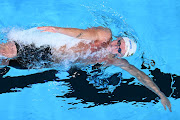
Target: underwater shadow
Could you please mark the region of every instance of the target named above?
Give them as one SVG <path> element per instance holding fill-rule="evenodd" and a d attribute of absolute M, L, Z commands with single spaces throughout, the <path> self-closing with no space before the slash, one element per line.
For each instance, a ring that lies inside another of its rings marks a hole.
<path fill-rule="evenodd" d="M 98 92 L 102 90 L 101 89 L 97 89 L 91 84 L 86 80 L 88 76 L 86 72 L 81 70 L 77 68 L 72 68 L 68 71 L 71 77 L 69 78 L 71 79 L 58 80 L 60 79 L 56 77 L 57 70 L 50 70 L 40 73 L 33 74 L 24 76 L 14 77 L 8 77 L 2 78 L 3 74 L 7 72 L 10 68 L 6 67 L 5 71 L 1 70 L 0 73 L 0 94 L 4 93 L 15 92 L 19 92 L 22 90 L 16 90 L 16 88 L 27 88 L 31 88 L 33 84 L 50 82 L 51 81 L 56 81 L 58 82 L 63 81 L 67 83 L 70 88 L 70 91 L 62 96 L 55 96 L 58 98 L 75 98 L 81 100 L 81 103 L 88 104 L 88 102 L 91 102 L 95 105 L 90 105 L 86 108 L 92 107 L 103 104 L 104 105 L 112 104 L 120 102 L 134 102 L 131 104 L 136 104 L 136 102 L 150 102 L 157 103 L 159 99 L 157 95 L 152 92 L 145 87 L 140 85 L 130 84 L 135 78 L 132 77 L 131 79 L 125 79 L 121 80 L 121 84 L 111 93 L 112 92 L 106 93 L 100 93 Z M 161 72 L 160 69 L 156 68 L 155 70 L 149 70 L 151 73 L 153 81 L 160 87 L 161 91 L 165 93 L 166 96 L 170 96 L 176 99 L 180 97 L 179 92 L 180 94 L 180 76 L 174 75 L 176 74 L 165 73 Z M 117 74 L 115 74 L 109 78 L 112 81 L 116 79 L 119 79 Z M 69 103 L 73 105 L 75 103 Z"/>
<path fill-rule="evenodd" d="M 107 93 L 97 93 L 101 90 L 95 88 L 95 87 L 86 80 L 87 76 L 86 72 L 76 68 L 69 70 L 70 75 L 73 75 L 76 71 L 76 75 L 72 78 L 68 80 L 62 80 L 71 84 L 71 92 L 68 93 L 62 96 L 57 96 L 55 97 L 68 98 L 76 98 L 81 100 L 81 103 L 86 103 L 91 102 L 95 104 L 87 107 L 91 107 L 103 104 L 104 105 L 112 104 L 120 102 L 124 102 L 129 103 L 127 102 L 132 102 L 133 106 L 137 102 L 152 102 L 155 104 L 159 101 L 159 97 L 155 94 L 143 86 L 133 84 L 129 84 L 136 78 L 126 79 L 121 80 L 121 85 L 116 88 L 111 94 L 111 92 Z M 166 96 L 170 96 L 174 98 L 178 98 L 180 97 L 178 93 L 180 90 L 177 86 L 179 86 L 180 84 L 180 76 L 178 76 L 166 73 L 161 72 L 160 69 L 156 68 L 155 70 L 150 70 L 151 74 L 152 76 L 153 74 L 153 81 L 162 89 L 160 90 L 164 92 Z M 176 88 L 173 92 L 173 90 L 171 87 L 172 79 L 174 82 L 173 87 L 177 87 Z M 115 79 L 115 76 L 110 78 Z M 72 105 L 74 104 L 73 102 Z"/>

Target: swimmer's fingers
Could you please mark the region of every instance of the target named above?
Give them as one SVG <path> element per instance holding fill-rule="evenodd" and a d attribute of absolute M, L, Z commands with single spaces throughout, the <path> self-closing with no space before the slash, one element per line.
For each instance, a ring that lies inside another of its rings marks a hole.
<path fill-rule="evenodd" d="M 45 30 L 49 27 L 37 27 L 38 30 Z"/>
<path fill-rule="evenodd" d="M 170 111 L 171 112 L 172 112 L 171 108 L 171 104 L 169 100 L 166 98 L 162 98 L 161 101 L 162 104 L 165 110 L 166 110 L 166 105 Z"/>
<path fill-rule="evenodd" d="M 40 30 L 44 30 L 50 28 L 51 28 L 51 26 L 46 26 L 42 27 L 38 27 L 36 28 Z"/>
<path fill-rule="evenodd" d="M 51 32 L 56 33 L 56 29 L 53 27 L 47 26 L 49 27 L 37 27 L 38 30 L 43 30 L 40 32 Z"/>
<path fill-rule="evenodd" d="M 171 105 L 171 103 L 169 107 L 168 105 L 168 109 L 171 111 L 169 112 L 172 112 Z"/>
<path fill-rule="evenodd" d="M 168 101 L 167 106 L 170 112 L 172 112 L 171 105 L 170 101 Z"/>

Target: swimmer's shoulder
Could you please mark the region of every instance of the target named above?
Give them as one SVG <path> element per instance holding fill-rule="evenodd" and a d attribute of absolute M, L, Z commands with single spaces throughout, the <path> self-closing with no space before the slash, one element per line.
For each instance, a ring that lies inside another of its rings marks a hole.
<path fill-rule="evenodd" d="M 98 26 L 100 27 L 95 27 L 89 28 L 86 30 L 93 31 L 95 32 L 97 36 L 97 40 L 103 42 L 107 42 L 111 40 L 112 40 L 112 33 L 110 29 L 108 28 L 104 28 L 106 27 Z"/>
<path fill-rule="evenodd" d="M 108 28 L 101 27 L 97 30 L 99 30 L 97 34 L 98 34 L 98 40 L 100 41 L 107 42 L 111 40 L 112 38 L 112 33 L 110 29 Z"/>

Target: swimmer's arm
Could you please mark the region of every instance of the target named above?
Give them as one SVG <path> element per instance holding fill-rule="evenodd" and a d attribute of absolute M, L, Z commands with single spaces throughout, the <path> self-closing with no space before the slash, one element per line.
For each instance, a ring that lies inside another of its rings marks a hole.
<path fill-rule="evenodd" d="M 171 112 L 171 105 L 169 101 L 166 97 L 163 92 L 161 92 L 158 86 L 143 72 L 138 69 L 134 66 L 128 63 L 128 61 L 124 59 L 114 59 L 113 61 L 113 65 L 118 66 L 130 73 L 130 74 L 134 76 L 146 87 L 158 95 L 161 99 L 161 101 L 165 109 L 166 109 L 166 104 Z"/>
<path fill-rule="evenodd" d="M 112 38 L 112 34 L 110 29 L 102 27 L 95 27 L 86 29 L 70 28 L 54 27 L 49 26 L 45 27 L 39 27 L 36 29 L 43 30 L 43 32 L 48 32 L 61 33 L 69 36 L 74 37 L 81 39 L 94 40 L 94 41 L 99 40 L 105 42 L 110 41 Z"/>

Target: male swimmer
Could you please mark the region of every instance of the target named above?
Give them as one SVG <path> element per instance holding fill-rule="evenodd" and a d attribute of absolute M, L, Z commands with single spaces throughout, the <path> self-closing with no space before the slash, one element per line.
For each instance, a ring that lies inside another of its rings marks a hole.
<path fill-rule="evenodd" d="M 11 40 L 6 43 L 0 44 L 0 51 L 1 65 L 8 65 L 10 59 L 18 59 L 20 63 L 24 65 L 24 66 L 29 65 L 34 61 L 43 63 L 43 65 L 48 65 L 52 63 L 52 61 L 56 62 L 66 58 L 62 56 L 67 56 L 68 53 L 70 56 L 77 55 L 75 60 L 72 62 L 78 62 L 86 64 L 91 64 L 102 63 L 108 66 L 112 65 L 117 66 L 125 70 L 135 77 L 145 86 L 156 94 L 161 98 L 161 103 L 166 111 L 166 105 L 171 112 L 171 104 L 167 97 L 160 90 L 156 84 L 143 72 L 139 70 L 133 65 L 129 64 L 127 60 L 123 59 L 125 57 L 132 56 L 136 52 L 137 46 L 134 40 L 127 37 L 119 37 L 115 40 L 112 41 L 112 34 L 110 29 L 102 27 L 94 27 L 86 29 L 68 28 L 54 27 L 48 26 L 46 27 L 41 27 L 35 28 L 43 32 L 47 32 L 65 35 L 69 36 L 76 39 L 77 41 L 81 39 L 88 40 L 85 42 L 78 42 L 78 45 L 71 46 L 67 49 L 68 45 L 62 45 L 58 47 L 58 43 L 63 42 L 60 40 L 58 40 L 55 48 L 51 46 L 43 44 L 39 47 L 36 47 L 32 44 L 27 46 L 16 41 Z M 38 42 L 43 42 L 40 38 Z M 85 55 L 87 57 L 81 57 Z M 51 39 L 48 40 L 51 41 Z M 99 53 L 100 54 L 94 54 Z"/>

